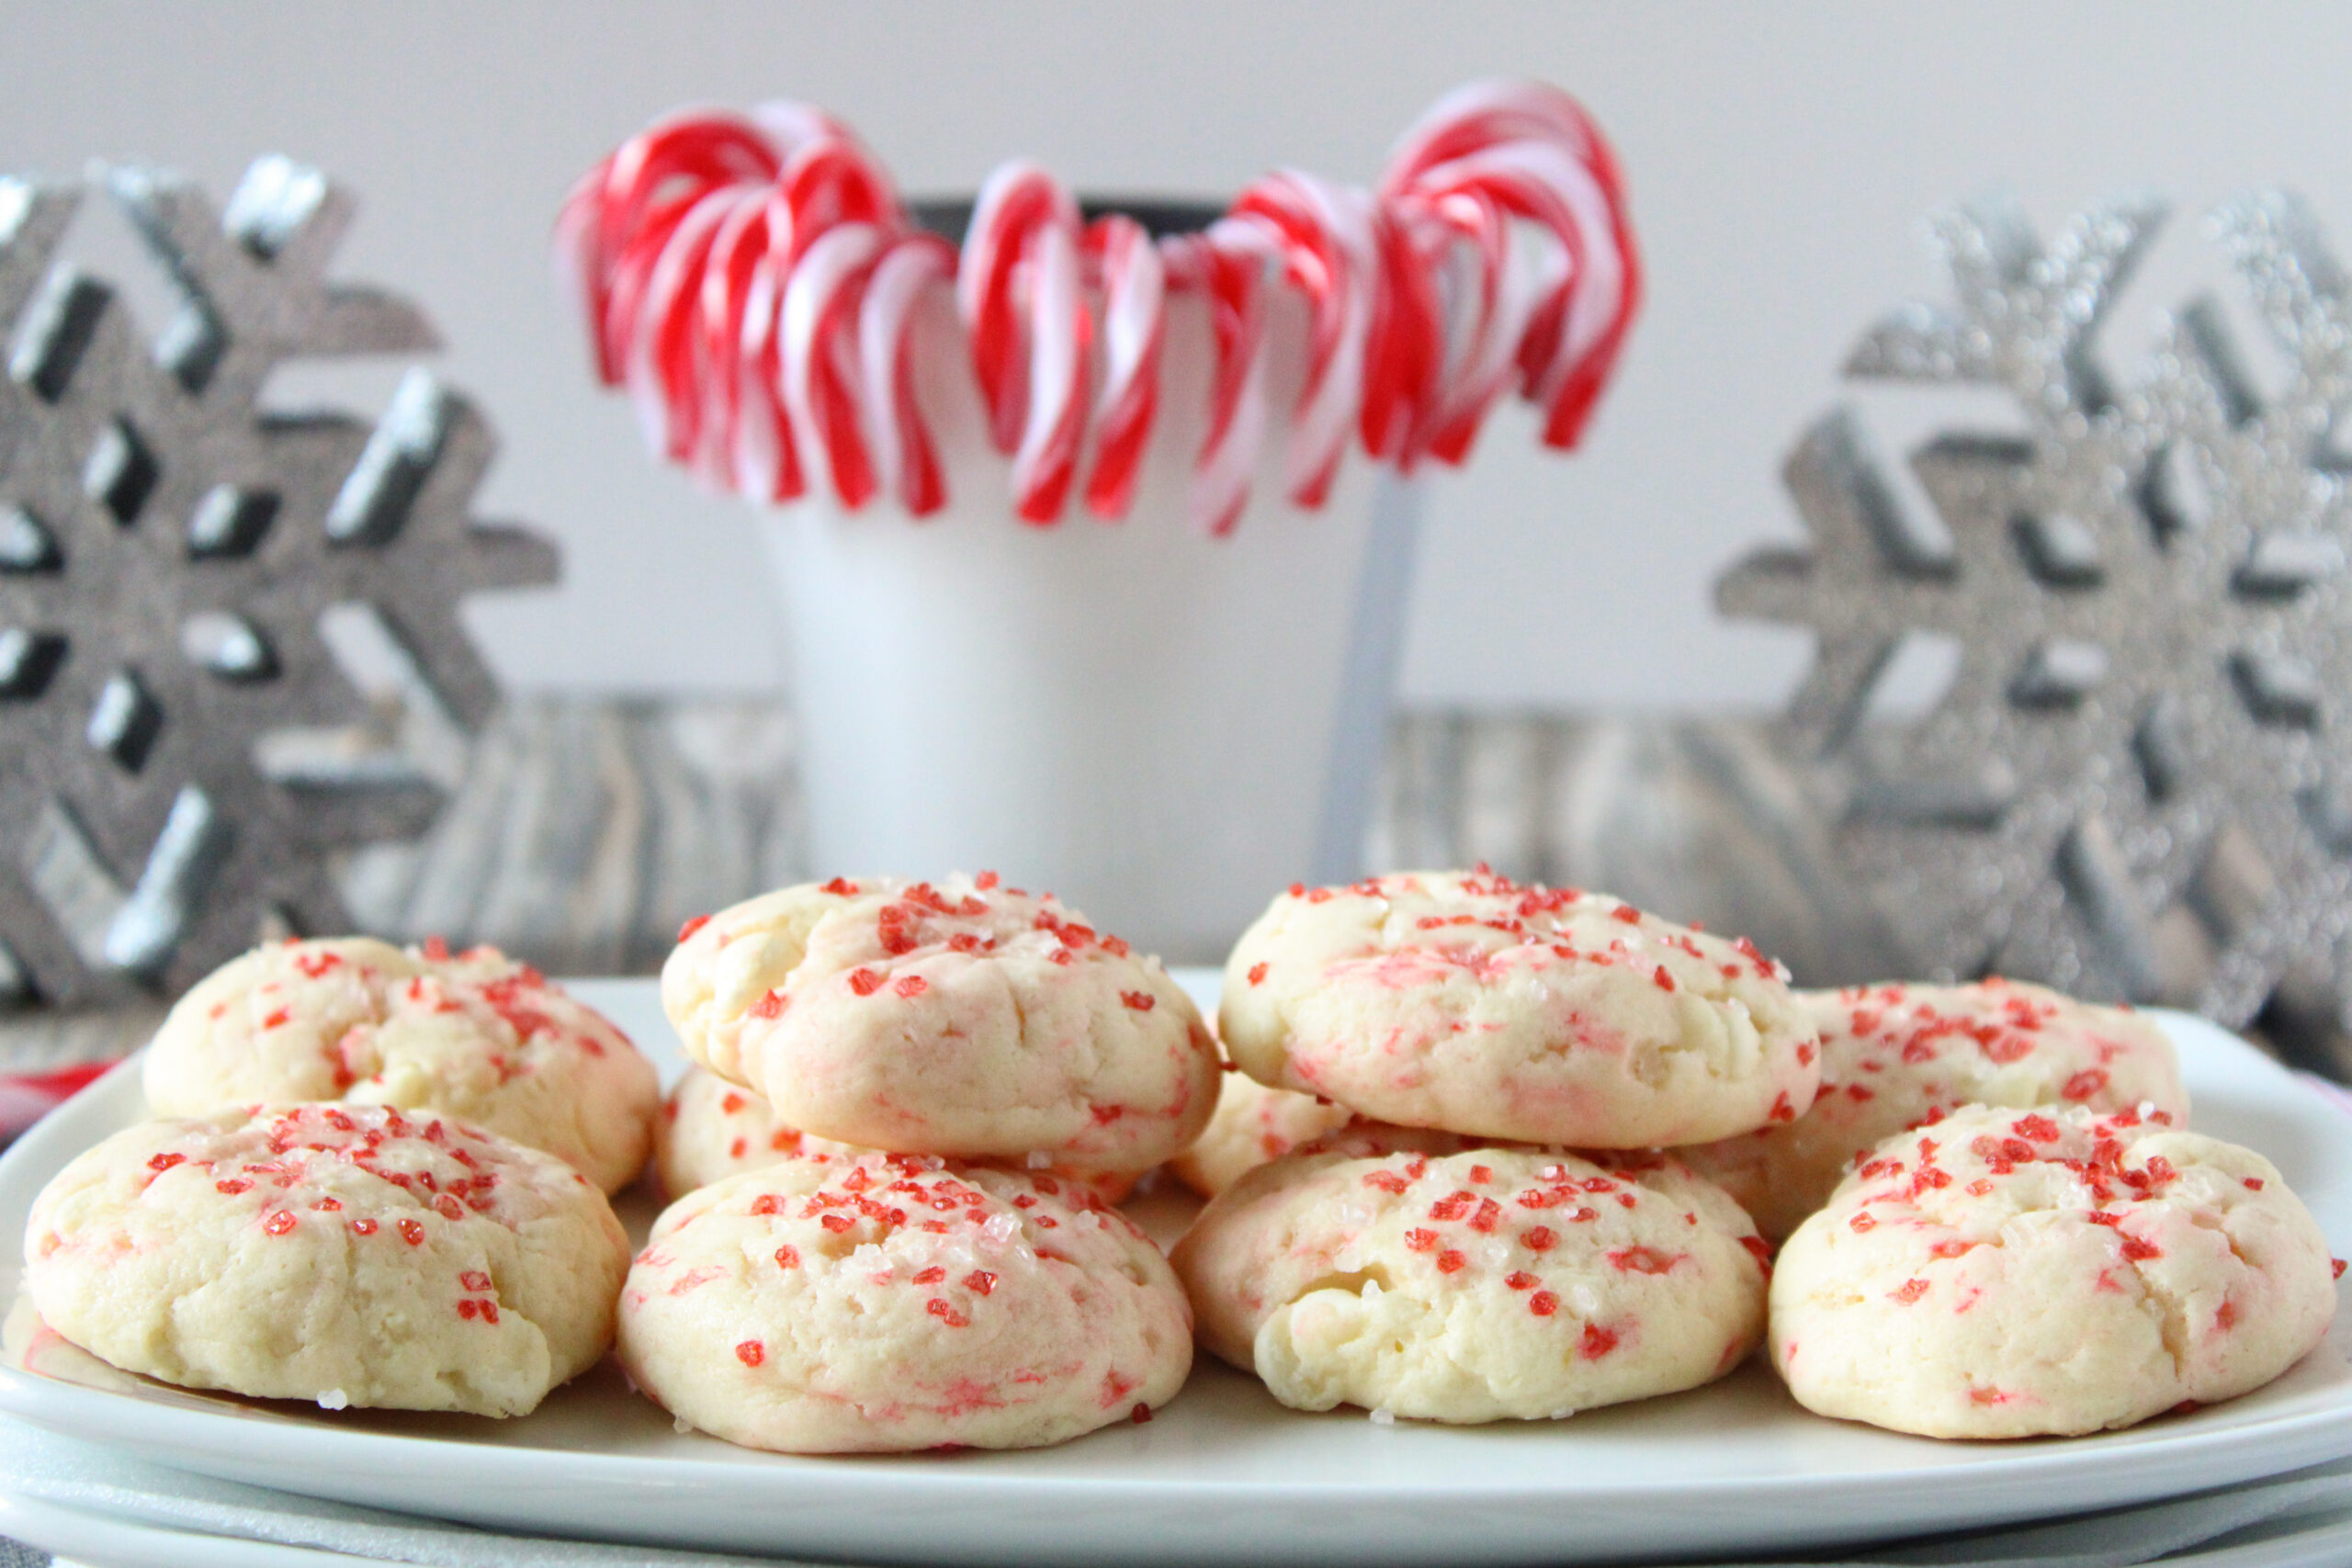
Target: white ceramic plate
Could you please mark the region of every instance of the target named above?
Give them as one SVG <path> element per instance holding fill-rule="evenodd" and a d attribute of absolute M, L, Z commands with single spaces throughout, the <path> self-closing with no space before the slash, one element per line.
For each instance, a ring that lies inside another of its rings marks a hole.
<path fill-rule="evenodd" d="M 2082 1511 L 2218 1486 L 2352 1454 L 2352 1314 L 2325 1344 L 2278 1382 L 2244 1399 L 2098 1438 L 2004 1444 L 1939 1443 L 1813 1417 L 1794 1405 L 1758 1362 L 1704 1390 L 1553 1422 L 1461 1429 L 1284 1411 L 1252 1381 L 1204 1359 L 1184 1393 L 1155 1419 L 1041 1451 L 821 1461 L 756 1453 L 674 1428 L 607 1365 L 516 1422 L 317 1409 L 198 1395 L 119 1378 L 108 1388 L 0 1369 L 0 1409 L 60 1432 L 115 1444 L 157 1463 L 283 1490 L 531 1532 L 889 1562 L 1552 1562 L 1787 1551 Z M 2200 1020 L 2157 1015 L 2180 1047 L 2199 1129 L 2261 1149 L 2309 1201 L 2339 1251 L 2352 1250 L 2352 1122 L 2267 1057 Z M 76 1152 L 141 1112 L 135 1072 L 117 1071 L 0 1156 L 0 1236 L 16 1236 L 38 1187 Z M 648 982 L 581 982 L 576 988 L 670 1063 L 675 1050 Z M 1215 975 L 1185 976 L 1196 991 L 1214 990 Z M 15 1266 L 0 1270 L 0 1288 L 14 1295 Z"/>

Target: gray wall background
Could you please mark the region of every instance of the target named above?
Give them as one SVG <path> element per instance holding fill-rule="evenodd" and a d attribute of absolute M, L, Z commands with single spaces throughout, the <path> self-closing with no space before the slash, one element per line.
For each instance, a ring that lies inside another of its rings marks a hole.
<path fill-rule="evenodd" d="M 551 281 L 546 242 L 558 201 L 579 171 L 670 105 L 804 96 L 851 120 L 914 194 L 971 189 L 1001 157 L 1029 153 L 1081 188 L 1225 195 L 1277 162 L 1369 181 L 1396 132 L 1444 88 L 1480 73 L 1541 74 L 1582 97 L 1624 157 L 1653 286 L 1623 375 L 1581 456 L 1539 454 L 1523 416 L 1495 420 L 1469 472 L 1434 487 L 1405 668 L 1408 698 L 1610 710 L 1756 707 L 1778 701 L 1804 662 L 1802 638 L 1713 621 L 1710 577 L 1752 543 L 1796 533 L 1776 469 L 1801 426 L 1840 392 L 1834 369 L 1857 333 L 1886 307 L 1940 287 L 1922 242 L 1922 217 L 1966 194 L 2007 183 L 2044 225 L 2095 197 L 2153 186 L 2180 210 L 2107 344 L 2118 369 L 2143 352 L 2156 312 L 2213 273 L 2194 218 L 2233 190 L 2274 182 L 2302 188 L 2352 251 L 2352 6 L 2074 4 L 1634 5 L 1201 0 L 1162 5 L 630 4 L 140 6 L 78 2 L 8 5 L 0 74 L 0 167 L 71 172 L 91 156 L 148 159 L 192 172 L 223 195 L 252 155 L 279 150 L 322 165 L 358 189 L 365 205 L 342 268 L 422 299 L 449 341 L 445 370 L 485 404 L 505 442 L 482 509 L 529 519 L 562 537 L 570 575 L 561 592 L 476 604 L 472 621 L 509 681 L 520 688 L 758 691 L 781 678 L 772 599 L 742 503 L 707 498 L 641 451 L 628 407 L 590 385 L 581 332 Z M 1897 449 L 1942 420 L 2006 423 L 1998 403 L 1873 394 L 1864 405 Z M 389 371 L 291 378 L 282 396 L 381 402 Z M 112 272 L 129 246 L 92 220 L 81 243 Z"/>

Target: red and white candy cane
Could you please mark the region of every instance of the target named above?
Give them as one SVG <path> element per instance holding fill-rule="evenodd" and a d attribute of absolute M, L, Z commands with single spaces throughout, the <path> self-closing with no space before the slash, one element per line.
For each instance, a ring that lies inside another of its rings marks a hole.
<path fill-rule="evenodd" d="M 1094 413 L 1095 452 L 1084 495 L 1088 508 L 1107 520 L 1124 517 L 1131 507 L 1157 410 L 1160 357 L 1164 341 L 1166 275 L 1159 247 L 1140 223 L 1122 214 L 1109 214 L 1088 226 L 1083 249 L 1102 297 L 1103 380 Z"/>
<path fill-rule="evenodd" d="M 1372 314 L 1376 266 L 1370 203 L 1364 193 L 1286 170 L 1266 177 L 1246 188 L 1230 211 L 1236 229 L 1262 231 L 1287 282 L 1305 295 L 1309 310 L 1306 372 L 1293 416 L 1286 479 L 1288 498 L 1302 508 L 1317 508 L 1324 504 L 1363 400 L 1365 350 Z"/>
<path fill-rule="evenodd" d="M 616 150 L 574 185 L 558 220 L 558 254 L 588 321 L 600 380 L 616 386 L 622 378 L 635 317 L 634 298 L 668 233 L 700 197 L 718 186 L 763 183 L 774 178 L 783 156 L 769 135 L 754 121 L 720 111 L 688 109 L 667 115 Z"/>
<path fill-rule="evenodd" d="M 890 243 L 872 267 L 860 309 L 858 333 L 866 422 L 872 436 L 877 484 L 916 516 L 931 514 L 945 503 L 946 492 L 941 463 L 916 397 L 913 331 L 918 305 L 930 289 L 953 278 L 956 253 L 946 243 L 930 234 L 910 233 Z"/>
<path fill-rule="evenodd" d="M 1440 101 L 1402 138 L 1378 194 L 1406 231 L 1434 225 L 1460 236 L 1475 254 L 1476 299 L 1463 299 L 1464 339 L 1447 365 L 1440 404 L 1426 430 L 1430 448 L 1441 457 L 1460 461 L 1487 405 L 1516 378 L 1524 395 L 1546 408 L 1545 441 L 1563 447 L 1575 445 L 1620 351 L 1640 295 L 1640 273 L 1615 156 L 1578 104 L 1556 88 L 1532 83 L 1481 83 L 1457 90 Z"/>
<path fill-rule="evenodd" d="M 759 205 L 757 186 L 730 185 L 713 187 L 694 202 L 671 230 L 648 275 L 630 334 L 623 378 L 650 446 L 674 462 L 694 461 L 702 438 L 707 389 L 714 369 L 701 330 L 701 296 L 714 242 L 741 209 Z"/>
<path fill-rule="evenodd" d="M 699 329 L 707 374 L 695 469 L 707 482 L 763 502 L 785 502 L 802 494 L 806 487 L 782 397 L 775 327 L 779 297 L 769 260 L 774 228 L 789 222 L 780 197 L 771 190 L 738 204 L 713 239 L 698 300 Z"/>
<path fill-rule="evenodd" d="M 958 294 L 994 444 L 1012 455 L 1015 511 L 1023 521 L 1045 525 L 1059 519 L 1086 426 L 1085 361 L 1090 326 L 1080 285 L 1080 220 L 1076 203 L 1054 177 L 1034 163 L 1017 161 L 1001 166 L 983 186 L 959 259 Z"/>
<path fill-rule="evenodd" d="M 886 243 L 882 231 L 872 223 L 852 222 L 825 230 L 800 254 L 785 284 L 781 318 L 783 387 L 794 426 L 810 434 L 822 455 L 837 498 L 851 511 L 863 506 L 878 489 L 871 451 L 863 425 L 856 340 L 861 300 L 867 278 Z"/>
<path fill-rule="evenodd" d="M 1161 244 L 1169 288 L 1203 293 L 1209 307 L 1215 360 L 1207 425 L 1195 464 L 1191 509 L 1194 524 L 1215 536 L 1231 533 L 1245 508 L 1264 432 L 1265 417 L 1262 354 L 1264 336 L 1264 261 L 1262 237 L 1248 228 L 1222 219 L 1204 233 L 1173 236 Z"/>

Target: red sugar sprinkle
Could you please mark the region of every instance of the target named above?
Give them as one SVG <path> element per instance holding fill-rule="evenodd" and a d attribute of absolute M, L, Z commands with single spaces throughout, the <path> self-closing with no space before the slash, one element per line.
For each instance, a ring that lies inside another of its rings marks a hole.
<path fill-rule="evenodd" d="M 1121 993 L 1123 1003 L 1131 1010 L 1147 1012 L 1152 1010 L 1156 1003 L 1156 998 L 1148 993 L 1133 991 L 1125 991 Z"/>
<path fill-rule="evenodd" d="M 1132 952 L 1129 944 L 1123 939 L 1116 936 L 1105 936 L 1101 942 L 1105 952 L 1115 957 L 1125 957 Z"/>
<path fill-rule="evenodd" d="M 339 1212 L 342 1206 L 338 1200 L 329 1197 L 318 1201 L 311 1205 L 312 1212 Z"/>
<path fill-rule="evenodd" d="M 1539 1253 L 1547 1252 L 1555 1247 L 1558 1239 L 1555 1232 L 1544 1226 L 1535 1226 L 1522 1233 L 1521 1239 L 1531 1250 Z"/>
<path fill-rule="evenodd" d="M 820 892 L 840 897 L 854 897 L 859 891 L 858 886 L 842 877 L 838 876 L 820 886 Z"/>
<path fill-rule="evenodd" d="M 2141 1261 L 2160 1258 L 2164 1256 L 2161 1248 L 2140 1238 L 2127 1235 L 2123 1238 L 2121 1249 L 2123 1257 L 2130 1261 Z"/>
<path fill-rule="evenodd" d="M 289 1212 L 282 1210 L 272 1213 L 262 1226 L 266 1233 L 272 1235 L 282 1235 L 293 1230 L 297 1223 L 296 1216 Z"/>
<path fill-rule="evenodd" d="M 158 1153 L 146 1163 L 151 1170 L 161 1172 L 185 1162 L 187 1156 L 175 1153 Z M 2258 1188 L 2259 1183 L 2256 1181 L 2253 1185 Z"/>
<path fill-rule="evenodd" d="M 837 1213 L 826 1213 L 820 1217 L 820 1224 L 827 1230 L 835 1234 L 844 1232 L 855 1223 L 849 1215 Z"/>
<path fill-rule="evenodd" d="M 2346 1269 L 2346 1262 L 2343 1258 L 2333 1259 L 2333 1278 L 2341 1279 Z"/>
<path fill-rule="evenodd" d="M 697 931 L 709 923 L 711 916 L 700 915 L 688 919 L 680 928 L 676 940 L 681 944 L 690 940 Z"/>
<path fill-rule="evenodd" d="M 1772 1122 L 1790 1122 L 1795 1119 L 1796 1113 L 1787 1091 L 1781 1091 L 1776 1097 L 1767 1119 Z"/>
<path fill-rule="evenodd" d="M 1850 1228 L 1858 1233 L 1866 1232 L 1874 1227 L 1876 1223 L 1874 1217 L 1865 1212 L 1854 1214 L 1849 1222 Z"/>
<path fill-rule="evenodd" d="M 1452 1221 L 1463 1218 L 1476 1200 L 1476 1196 L 1465 1190 L 1458 1190 L 1434 1202 L 1428 1213 L 1430 1219 L 1441 1221 Z"/>
<path fill-rule="evenodd" d="M 799 1255 L 796 1247 L 786 1245 L 778 1247 L 774 1256 L 779 1268 L 786 1270 L 797 1269 L 800 1264 Z"/>
<path fill-rule="evenodd" d="M 1501 1213 L 1500 1206 L 1493 1199 L 1481 1199 L 1476 1212 L 1468 1221 L 1470 1228 L 1481 1234 L 1493 1234 Z"/>
<path fill-rule="evenodd" d="M 2087 1069 L 2072 1076 L 2062 1088 L 2062 1097 L 2071 1100 L 2083 1100 L 2091 1098 L 2106 1088 L 2109 1077 L 2104 1070 Z"/>
<path fill-rule="evenodd" d="M 1642 917 L 1640 911 L 1631 905 L 1621 905 L 1611 912 L 1611 918 L 1628 924 L 1638 923 Z"/>
<path fill-rule="evenodd" d="M 749 1016 L 765 1020 L 771 1020 L 780 1015 L 786 1006 L 786 998 L 780 989 L 770 989 L 755 1000 L 747 1010 Z"/>
<path fill-rule="evenodd" d="M 290 1013 L 288 1009 L 280 1008 L 274 1010 L 264 1019 L 263 1029 L 273 1030 L 287 1024 L 290 1019 Z"/>
<path fill-rule="evenodd" d="M 445 1193 L 436 1197 L 434 1201 L 434 1209 L 447 1219 L 454 1221 L 465 1218 L 465 1210 L 456 1198 Z"/>
<path fill-rule="evenodd" d="M 1607 1255 L 1611 1266 L 1620 1270 L 1655 1276 L 1669 1272 L 1677 1259 L 1645 1247 L 1637 1247 L 1611 1251 Z"/>
<path fill-rule="evenodd" d="M 901 977 L 893 983 L 892 988 L 896 994 L 902 998 L 910 998 L 922 995 L 928 988 L 927 983 L 922 976 L 910 975 Z"/>
<path fill-rule="evenodd" d="M 225 1195 L 234 1195 L 248 1190 L 252 1184 L 246 1180 L 233 1179 L 216 1181 L 216 1190 Z"/>
<path fill-rule="evenodd" d="M 1363 1184 L 1396 1194 L 1401 1194 L 1408 1190 L 1409 1183 L 1404 1177 L 1394 1171 L 1383 1169 L 1367 1173 L 1362 1178 Z"/>
<path fill-rule="evenodd" d="M 1148 1404 L 1138 1401 L 1133 1407 L 1130 1413 L 1130 1422 L 1138 1425 L 1148 1423 L 1152 1418 L 1152 1412 Z"/>
<path fill-rule="evenodd" d="M 400 1234 L 406 1244 L 413 1247 L 422 1245 L 424 1238 L 424 1227 L 418 1220 L 403 1218 L 399 1223 Z"/>
<path fill-rule="evenodd" d="M 1506 1279 L 1505 1284 L 1513 1291 L 1529 1290 L 1540 1282 L 1540 1277 L 1522 1270 L 1511 1272 Z"/>
<path fill-rule="evenodd" d="M 748 1339 L 734 1346 L 734 1352 L 738 1359 L 748 1368 L 756 1368 L 764 1361 L 764 1348 L 763 1343 L 756 1339 Z"/>
<path fill-rule="evenodd" d="M 362 1235 L 374 1235 L 378 1228 L 378 1224 L 373 1218 L 359 1218 L 350 1222 L 350 1227 L 355 1234 Z"/>
<path fill-rule="evenodd" d="M 859 997 L 869 997 L 883 984 L 880 976 L 863 967 L 852 970 L 847 978 L 850 988 Z"/>
<path fill-rule="evenodd" d="M 469 1270 L 460 1274 L 460 1283 L 465 1290 L 477 1292 L 488 1292 L 492 1288 L 492 1280 L 484 1271 Z"/>
<path fill-rule="evenodd" d="M 957 1328 L 968 1326 L 969 1319 L 956 1309 L 943 1298 L 933 1298 L 926 1304 L 927 1313 L 941 1319 L 946 1326 Z"/>
<path fill-rule="evenodd" d="M 974 885 L 977 889 L 983 891 L 991 890 L 998 886 L 1001 879 L 998 873 L 992 870 L 980 872 L 974 879 Z"/>
<path fill-rule="evenodd" d="M 992 1272 L 976 1269 L 965 1277 L 961 1282 L 964 1287 L 977 1294 L 985 1297 L 991 1293 L 997 1282 L 997 1276 Z"/>
<path fill-rule="evenodd" d="M 1408 1250 L 1419 1252 L 1429 1251 L 1435 1247 L 1439 1238 L 1436 1232 L 1424 1228 L 1414 1228 L 1407 1232 L 1404 1238 Z"/>
<path fill-rule="evenodd" d="M 2046 1117 L 2036 1114 L 2029 1114 L 2018 1119 L 2013 1125 L 2013 1130 L 2022 1137 L 2039 1143 L 2055 1142 L 2060 1137 L 2060 1131 L 2055 1122 Z"/>
<path fill-rule="evenodd" d="M 1251 966 L 1246 974 L 1249 986 L 1255 987 L 1262 983 L 1269 970 L 1268 964 L 1261 962 Z"/>
<path fill-rule="evenodd" d="M 1676 989 L 1675 980 L 1663 964 L 1654 967 L 1653 977 L 1654 983 L 1661 989 L 1669 993 Z"/>
<path fill-rule="evenodd" d="M 2249 1190 L 2259 1191 L 2263 1190 L 2266 1184 L 2262 1179 L 2256 1178 L 2245 1178 L 2242 1184 Z"/>
<path fill-rule="evenodd" d="M 1467 1178 L 1473 1184 L 1487 1184 L 1493 1180 L 1493 1173 L 1489 1167 L 1483 1165 L 1474 1165 L 1469 1170 Z"/>
<path fill-rule="evenodd" d="M 1619 1342 L 1617 1335 L 1612 1331 L 1596 1325 L 1588 1324 L 1583 1332 L 1580 1348 L 1581 1356 L 1587 1359 L 1597 1359 L 1614 1349 Z"/>
<path fill-rule="evenodd" d="M 912 1283 L 926 1285 L 937 1283 L 944 1280 L 946 1271 L 943 1267 L 934 1265 L 922 1269 L 912 1276 Z"/>
<path fill-rule="evenodd" d="M 1306 890 L 1303 883 L 1293 882 L 1287 889 L 1288 896 L 1295 898 L 1303 897 Z"/>
<path fill-rule="evenodd" d="M 1463 1254 L 1456 1250 L 1448 1249 L 1439 1255 L 1436 1260 L 1436 1266 L 1441 1273 L 1451 1274 L 1458 1271 L 1466 1266 L 1466 1260 Z"/>
<path fill-rule="evenodd" d="M 439 963 L 447 961 L 450 956 L 450 951 L 445 939 L 437 934 L 426 937 L 422 945 L 423 955 L 429 961 Z"/>
<path fill-rule="evenodd" d="M 1915 1278 L 1907 1280 L 1894 1291 L 1889 1292 L 1890 1298 L 1905 1304 L 1914 1303 L 1924 1296 L 1930 1288 L 1925 1280 Z"/>
<path fill-rule="evenodd" d="M 494 1301 L 484 1300 L 480 1303 L 480 1310 L 482 1319 L 487 1323 L 495 1325 L 500 1320 L 499 1308 Z"/>
<path fill-rule="evenodd" d="M 464 1298 L 456 1303 L 456 1312 L 461 1319 L 471 1320 L 477 1316 L 479 1304 L 473 1298 Z"/>

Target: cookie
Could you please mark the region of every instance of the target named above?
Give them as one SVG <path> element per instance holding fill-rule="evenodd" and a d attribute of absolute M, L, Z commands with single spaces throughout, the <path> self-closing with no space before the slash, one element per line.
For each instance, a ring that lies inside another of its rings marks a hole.
<path fill-rule="evenodd" d="M 2078 1434 L 2129 1426 L 2184 1403 L 2222 1401 L 2269 1382 L 2320 1342 L 2335 1313 L 2334 1268 L 2320 1227 L 2267 1160 L 2245 1148 L 2173 1128 L 2164 1112 L 2034 1111 L 1973 1107 L 1885 1142 L 1783 1246 L 1770 1292 L 1771 1359 L 1799 1403 L 1818 1413 L 1932 1437 L 1984 1438 Z"/>
<path fill-rule="evenodd" d="M 224 1106 L 340 1100 L 448 1115 L 554 1155 L 580 1168 L 608 1193 L 632 1181 L 646 1162 L 660 1091 L 655 1069 L 616 1027 L 525 965 L 484 946 L 452 956 L 437 941 L 408 952 L 366 937 L 286 942 L 256 949 L 208 976 L 170 1011 L 145 1055 L 143 1085 L 150 1107 L 160 1115 L 199 1115 Z"/>
<path fill-rule="evenodd" d="M 684 1422 L 742 1445 L 787 1452 L 903 1451 L 948 1445 L 1014 1449 L 1057 1443 L 1114 1422 L 1144 1419 L 1184 1383 L 1192 1354 L 1190 1309 L 1164 1258 L 1138 1230 L 1084 1190 L 1048 1176 L 958 1166 L 931 1156 L 797 1156 L 699 1189 L 664 1212 L 631 1268 L 621 1298 L 620 1355 L 637 1386 Z"/>
<path fill-rule="evenodd" d="M 655 1163 L 666 1194 L 673 1199 L 724 1178 L 767 1165 L 789 1155 L 820 1153 L 850 1157 L 877 1151 L 803 1134 L 780 1122 L 764 1099 L 699 1066 L 689 1067 L 664 1103 L 656 1123 Z M 1046 1168 L 1057 1179 L 1083 1181 L 1106 1203 L 1125 1199 L 1134 1184 L 1131 1173 L 1086 1171 L 1048 1165 Z"/>
<path fill-rule="evenodd" d="M 786 1124 L 831 1140 L 903 1152 L 1020 1160 L 1035 1153 L 1064 1165 L 1139 1171 L 1193 1141 L 1213 1111 L 1218 1066 L 1214 1045 L 1193 1005 L 1157 960 L 1138 955 L 1050 897 L 1003 886 L 986 874 L 933 884 L 868 878 L 789 887 L 691 923 L 662 971 L 662 1002 L 690 1056 L 763 1095 Z"/>
<path fill-rule="evenodd" d="M 43 1320 L 60 1335 L 118 1368 L 187 1387 L 345 1405 L 519 1416 L 600 1358 L 613 1338 L 616 1296 L 628 1262 L 628 1239 L 600 1190 L 556 1157 L 438 1116 L 411 1117 L 391 1107 L 328 1103 L 153 1121 L 120 1131 L 69 1163 L 35 1199 L 25 1236 L 26 1286 Z"/>
<path fill-rule="evenodd" d="M 1225 976 L 1219 1033 L 1234 1061 L 1259 1081 L 1323 1096 L 1371 1118 L 1513 1141 L 1614 1149 L 1704 1142 L 1793 1118 L 1811 1101 L 1819 1077 L 1815 1027 L 1788 990 L 1783 971 L 1755 950 L 1653 918 L 1613 897 L 1516 884 L 1486 871 L 1390 874 L 1344 887 L 1295 888 L 1276 899 L 1234 949 Z"/>
<path fill-rule="evenodd" d="M 1690 1388 L 1730 1371 L 1756 1345 L 1765 1323 L 1765 1247 L 1742 1211 L 1717 1189 L 1662 1155 L 1581 1157 L 1550 1150 L 1477 1148 L 1449 1154 L 1356 1152 L 1381 1146 L 1376 1134 L 1348 1148 L 1295 1153 L 1250 1171 L 1206 1208 L 1171 1257 L 1199 1314 L 1201 1343 L 1223 1359 L 1257 1374 L 1282 1404 L 1312 1411 L 1351 1403 L 1376 1413 L 1454 1423 L 1545 1418 Z"/>
<path fill-rule="evenodd" d="M 1170 1169 L 1203 1198 L 1213 1198 L 1248 1171 L 1347 1124 L 1353 1113 L 1317 1096 L 1268 1087 L 1235 1070 L 1225 1074 L 1214 1115 L 1196 1142 L 1169 1162 Z"/>
<path fill-rule="evenodd" d="M 656 1122 L 654 1161 L 666 1196 L 674 1199 L 717 1181 L 804 1152 L 853 1156 L 870 1151 L 858 1146 L 809 1136 L 782 1123 L 763 1097 L 701 1066 L 690 1066 L 663 1104 Z"/>
<path fill-rule="evenodd" d="M 2185 1124 L 2188 1106 L 2172 1044 L 2151 1021 L 2127 1010 L 2081 1003 L 2039 986 L 1993 979 L 1955 987 L 1894 985 L 1797 994 L 1821 1031 L 1821 1088 L 1810 1109 L 1792 1122 L 1676 1153 L 1742 1201 L 1768 1237 L 1781 1239 L 1826 1201 L 1847 1169 L 1885 1139 L 1938 1114 L 1973 1103 L 2017 1109 L 2080 1105 L 2103 1112 L 2150 1105 Z"/>

